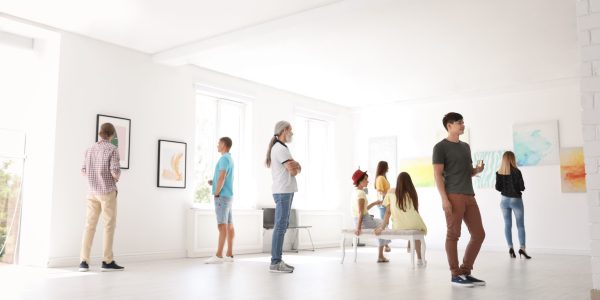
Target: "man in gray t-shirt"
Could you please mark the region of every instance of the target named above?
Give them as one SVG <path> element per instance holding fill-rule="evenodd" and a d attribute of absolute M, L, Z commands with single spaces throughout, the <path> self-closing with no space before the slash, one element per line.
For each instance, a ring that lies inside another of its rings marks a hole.
<path fill-rule="evenodd" d="M 452 142 L 445 138 L 435 145 L 433 152 L 433 164 L 444 164 L 443 174 L 446 193 L 471 195 L 475 195 L 472 184 L 472 163 L 470 147 L 467 143 L 460 141 L 456 142 Z"/>
<path fill-rule="evenodd" d="M 441 197 L 447 225 L 447 234 L 445 246 L 451 273 L 451 283 L 456 286 L 469 287 L 486 285 L 485 281 L 470 276 L 473 265 L 485 237 L 485 232 L 483 228 L 480 212 L 474 196 L 475 195 L 472 184 L 472 177 L 484 170 L 484 163 L 473 168 L 469 144 L 460 141 L 459 136 L 464 133 L 464 123 L 462 115 L 450 112 L 443 119 L 443 124 L 448 133 L 448 137 L 434 146 L 432 159 L 433 163 L 435 181 Z M 463 220 L 467 226 L 471 237 L 463 258 L 463 263 L 459 267 L 457 248 L 457 243 L 461 233 L 461 228 Z"/>

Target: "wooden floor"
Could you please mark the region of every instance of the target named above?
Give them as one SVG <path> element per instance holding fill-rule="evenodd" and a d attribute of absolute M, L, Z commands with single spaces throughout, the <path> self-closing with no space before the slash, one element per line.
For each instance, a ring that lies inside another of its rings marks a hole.
<path fill-rule="evenodd" d="M 588 299 L 591 286 L 591 273 L 590 258 L 586 256 L 542 255 L 531 253 L 533 260 L 510 259 L 506 253 L 482 252 L 477 260 L 474 275 L 489 282 L 487 286 L 465 289 L 450 286 L 445 252 L 428 250 L 428 268 L 411 270 L 410 258 L 404 249 L 395 249 L 389 255 L 391 262 L 387 264 L 375 264 L 376 253 L 374 248 L 359 248 L 358 264 L 352 262 L 351 253 L 347 253 L 345 265 L 339 263 L 340 253 L 338 249 L 331 249 L 283 255 L 285 260 L 296 267 L 294 274 L 276 274 L 268 272 L 269 255 L 249 255 L 239 256 L 234 264 L 204 265 L 202 259 L 183 259 L 127 264 L 125 272 L 101 273 L 95 264 L 89 273 L 78 273 L 75 267 L 68 269 L 49 269 L 4 265 L 0 266 L 0 299 L 62 299 L 252 299 L 355 299 L 359 300 L 384 299 L 529 299 Z"/>

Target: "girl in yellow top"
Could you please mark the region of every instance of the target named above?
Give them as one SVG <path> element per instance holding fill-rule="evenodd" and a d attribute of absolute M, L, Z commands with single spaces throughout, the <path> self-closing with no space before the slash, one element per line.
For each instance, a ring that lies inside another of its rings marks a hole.
<path fill-rule="evenodd" d="M 418 197 L 413 183 L 409 174 L 404 171 L 398 175 L 395 191 L 390 190 L 383 202 L 387 209 L 382 225 L 374 232 L 379 235 L 387 226 L 391 216 L 392 222 L 392 228 L 395 230 L 420 230 L 427 234 L 427 228 L 418 211 Z M 424 266 L 424 260 L 421 256 L 421 245 L 420 241 L 415 241 L 415 246 L 418 258 L 418 265 Z"/>
<path fill-rule="evenodd" d="M 353 173 L 352 179 L 355 187 L 356 187 L 354 199 L 353 210 L 354 219 L 356 226 L 355 235 L 360 236 L 362 229 L 374 229 L 381 225 L 381 220 L 373 218 L 368 212 L 369 209 L 375 205 L 380 205 L 382 201 L 376 201 L 370 204 L 369 204 L 364 190 L 367 186 L 369 182 L 367 173 L 358 169 Z M 379 239 L 379 256 L 377 262 L 383 263 L 390 261 L 383 255 L 384 247 L 392 241 L 389 240 Z"/>
<path fill-rule="evenodd" d="M 374 184 L 377 194 L 377 201 L 383 201 L 390 188 L 389 180 L 388 182 L 386 175 L 389 170 L 388 162 L 384 161 L 379 161 L 377 166 L 375 184 Z M 386 211 L 386 206 L 380 204 L 378 207 L 380 213 L 380 217 L 383 221 Z M 385 252 L 390 252 L 391 248 L 387 244 L 385 247 Z"/>

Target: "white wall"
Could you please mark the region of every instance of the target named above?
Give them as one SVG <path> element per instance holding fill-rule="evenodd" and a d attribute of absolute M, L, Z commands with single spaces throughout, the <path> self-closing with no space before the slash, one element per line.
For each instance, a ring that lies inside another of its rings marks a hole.
<path fill-rule="evenodd" d="M 156 189 L 157 139 L 166 139 L 192 143 L 194 135 L 194 104 L 193 83 L 184 69 L 176 69 L 153 64 L 147 56 L 129 50 L 75 35 L 63 34 L 60 59 L 56 146 L 51 232 L 50 265 L 60 264 L 79 256 L 80 243 L 85 217 L 87 184 L 85 178 L 79 175 L 84 152 L 95 140 L 96 114 L 106 114 L 131 119 L 130 169 L 123 170 L 119 187 L 118 217 L 115 241 L 115 252 L 117 259 L 129 255 L 134 256 L 146 254 L 156 256 L 178 257 L 184 255 L 185 223 L 186 209 L 192 196 L 192 189 Z M 91 256 L 100 256 L 102 234 L 97 234 Z M 101 224 L 96 232 L 102 232 Z"/>
<path fill-rule="evenodd" d="M 242 197 L 252 197 L 260 208 L 273 205 L 270 189 L 270 171 L 263 166 L 264 155 L 275 123 L 282 119 L 292 119 L 295 107 L 304 107 L 334 115 L 337 133 L 336 146 L 348 149 L 348 135 L 344 133 L 349 126 L 348 116 L 341 107 L 281 91 L 206 70 L 189 67 L 172 68 L 153 63 L 148 55 L 79 36 L 67 33 L 62 36 L 60 63 L 54 184 L 52 204 L 49 265 L 53 266 L 74 264 L 78 259 L 85 215 L 85 202 L 86 182 L 79 172 L 85 149 L 94 142 L 96 114 L 107 114 L 131 119 L 131 149 L 130 170 L 123 170 L 119 187 L 118 217 L 114 248 L 117 261 L 171 257 L 184 257 L 186 247 L 186 212 L 193 200 L 193 173 L 195 100 L 194 83 L 200 83 L 245 94 L 254 97 L 253 139 L 252 150 L 252 177 L 238 179 L 255 181 L 256 191 Z M 157 139 L 185 140 L 188 144 L 187 189 L 156 189 Z M 339 180 L 341 173 L 347 174 L 344 163 L 350 160 L 350 153 L 335 158 L 338 165 L 332 173 L 332 183 L 340 191 L 332 202 L 347 198 Z M 102 233 L 97 233 L 91 257 L 100 257 Z M 100 222 L 97 232 L 102 232 Z"/>
<path fill-rule="evenodd" d="M 588 187 L 587 197 L 590 220 L 592 269 L 593 288 L 590 299 L 600 299 L 600 167 L 600 74 L 599 70 L 600 62 L 600 1 L 594 0 L 577 0 L 578 32 L 581 56 L 581 71 L 582 81 L 581 88 L 582 92 L 581 101 L 583 134 L 585 142 L 584 147 L 586 162 L 586 179 Z"/>
<path fill-rule="evenodd" d="M 516 89 L 467 95 L 436 98 L 426 102 L 380 106 L 359 110 L 355 114 L 357 121 L 353 123 L 356 132 L 354 164 L 368 165 L 368 137 L 394 135 L 398 136 L 398 159 L 408 158 L 431 157 L 436 131 L 443 130 L 442 119 L 445 113 L 452 111 L 460 112 L 464 116 L 466 125 L 470 130 L 471 148 L 473 152 L 479 151 L 512 149 L 512 124 L 552 120 L 558 120 L 561 147 L 583 146 L 579 99 L 579 82 L 575 78 L 537 84 Z M 527 236 L 527 247 L 533 252 L 576 253 L 590 253 L 588 216 L 585 194 L 561 194 L 559 165 L 522 168 L 526 189 L 523 196 L 525 208 L 525 221 Z M 492 189 L 475 190 L 487 236 L 483 248 L 506 251 L 506 244 L 503 233 L 503 219 L 499 208 L 500 194 Z M 420 211 L 429 229 L 427 241 L 429 247 L 443 248 L 445 239 L 446 227 L 439 194 L 435 188 L 418 188 Z M 460 245 L 465 246 L 469 237 L 464 226 Z M 516 228 L 513 224 L 513 244 L 518 245 Z M 395 175 L 389 175 L 390 181 L 395 183 Z"/>

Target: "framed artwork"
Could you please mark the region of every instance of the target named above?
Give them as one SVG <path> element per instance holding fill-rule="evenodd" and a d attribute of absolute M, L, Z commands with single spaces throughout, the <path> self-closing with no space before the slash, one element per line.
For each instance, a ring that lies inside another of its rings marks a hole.
<path fill-rule="evenodd" d="M 179 142 L 166 140 L 158 140 L 158 159 L 157 182 L 157 187 L 170 188 L 186 188 L 186 173 L 187 151 L 187 144 L 183 142 Z"/>
<path fill-rule="evenodd" d="M 518 166 L 554 165 L 558 165 L 560 161 L 559 154 L 559 144 L 558 121 L 545 122 L 525 124 L 515 124 L 513 127 L 513 135 L 514 151 L 517 161 Z"/>
<path fill-rule="evenodd" d="M 560 153 L 561 186 L 562 193 L 586 193 L 586 176 L 584 158 L 584 152 L 582 147 L 573 147 L 571 148 L 561 148 Z"/>
<path fill-rule="evenodd" d="M 120 165 L 121 169 L 129 169 L 130 148 L 131 128 L 131 120 L 124 118 L 112 116 L 97 114 L 96 131 L 96 142 L 101 139 L 98 134 L 100 130 L 101 125 L 105 123 L 111 123 L 115 128 L 116 132 L 114 137 L 111 143 L 117 147 L 119 152 L 120 160 Z"/>
<path fill-rule="evenodd" d="M 500 168 L 502 161 L 502 157 L 505 151 L 498 150 L 496 151 L 488 151 L 476 152 L 472 154 L 472 160 L 474 164 L 479 160 L 483 160 L 485 164 L 484 172 L 480 173 L 472 178 L 474 188 L 489 189 L 495 189 L 496 171 Z"/>

